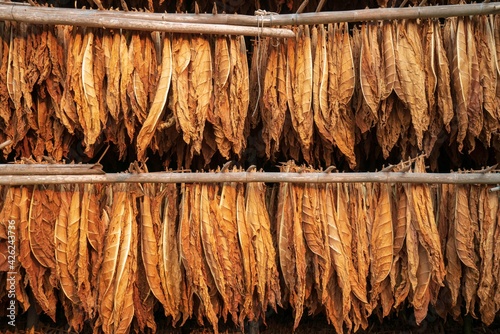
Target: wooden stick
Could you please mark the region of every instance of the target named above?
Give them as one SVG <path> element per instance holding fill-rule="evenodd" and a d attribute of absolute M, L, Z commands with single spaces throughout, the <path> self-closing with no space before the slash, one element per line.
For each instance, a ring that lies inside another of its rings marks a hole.
<path fill-rule="evenodd" d="M 500 184 L 500 173 L 490 173 L 484 174 L 470 173 L 466 174 L 458 173 L 411 173 L 389 172 L 345 173 L 326 173 L 322 172 L 310 173 L 250 172 L 222 172 L 188 173 L 157 172 L 140 174 L 126 173 L 118 173 L 99 175 L 3 175 L 0 179 L 0 185 L 17 185 L 91 183 L 192 183 L 255 182 L 278 183 L 282 182 L 299 183 L 392 183 L 449 184 Z"/>
<path fill-rule="evenodd" d="M 105 174 L 101 165 L 87 164 L 0 164 L 0 175 L 4 176 L 17 175 L 24 175 L 28 176 L 37 175 L 82 175 Z"/>
<path fill-rule="evenodd" d="M 12 143 L 12 140 L 8 140 L 0 144 L 0 149 L 2 149 L 8 146 Z"/>
<path fill-rule="evenodd" d="M 500 13 L 500 5 L 497 1 L 489 3 L 434 6 L 395 8 L 382 8 L 329 12 L 294 14 L 273 14 L 256 16 L 228 14 L 176 14 L 160 13 L 128 12 L 109 10 L 91 10 L 39 7 L 32 7 L 15 3 L 0 3 L 0 20 L 8 20 L 42 24 L 62 24 L 105 27 L 111 28 L 111 24 L 114 28 L 154 30 L 159 26 L 153 21 L 159 21 L 165 23 L 170 22 L 218 25 L 251 26 L 255 27 L 268 26 L 281 26 L 307 24 L 323 24 L 339 22 L 356 22 L 386 20 L 426 18 L 440 18 L 475 15 L 486 15 Z M 141 23 L 138 27 L 134 27 L 136 20 L 146 20 L 149 24 Z M 267 32 L 259 35 L 267 36 Z M 92 20 L 92 25 L 86 22 Z M 203 32 L 211 27 L 205 27 Z M 259 34 L 254 31 L 254 37 Z M 164 31 L 171 31 L 164 27 Z"/>
<path fill-rule="evenodd" d="M 244 26 L 217 24 L 189 23 L 183 21 L 177 22 L 147 18 L 155 16 L 159 18 L 162 14 L 151 14 L 141 13 L 142 17 L 132 16 L 130 12 L 126 13 L 118 11 L 105 11 L 74 9 L 24 6 L 0 3 L 0 20 L 23 22 L 33 24 L 64 25 L 72 25 L 88 27 L 150 31 L 159 31 L 179 33 L 195 33 L 229 35 L 262 36 L 281 38 L 292 38 L 296 35 L 288 29 Z M 179 14 L 180 18 L 184 15 Z"/>

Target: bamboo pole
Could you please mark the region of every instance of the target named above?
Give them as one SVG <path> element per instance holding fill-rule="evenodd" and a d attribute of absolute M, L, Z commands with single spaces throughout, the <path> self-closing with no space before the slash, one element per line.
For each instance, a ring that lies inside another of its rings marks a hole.
<path fill-rule="evenodd" d="M 110 10 L 106 11 L 40 7 L 32 7 L 20 4 L 0 4 L 0 19 L 26 22 L 31 13 L 37 13 L 42 17 L 47 15 L 54 16 L 59 20 L 66 18 L 65 23 L 55 23 L 54 18 L 47 18 L 41 22 L 28 21 L 30 23 L 83 25 L 82 20 L 92 19 L 100 22 L 98 26 L 103 28 L 107 20 L 115 20 L 126 23 L 131 20 L 140 20 L 176 23 L 185 23 L 219 25 L 227 25 L 259 27 L 296 25 L 305 24 L 323 24 L 341 22 L 361 22 L 366 21 L 427 18 L 440 18 L 475 15 L 486 15 L 500 13 L 500 2 L 483 3 L 477 4 L 450 5 L 395 8 L 382 8 L 329 12 L 293 14 L 262 13 L 266 15 L 205 14 L 185 14 L 163 13 L 128 12 Z M 133 29 L 130 24 L 119 28 Z M 260 36 L 267 36 L 267 30 L 263 30 Z M 19 10 L 19 8 L 28 8 L 29 13 Z"/>
<path fill-rule="evenodd" d="M 136 174 L 130 173 L 117 173 L 98 175 L 3 175 L 0 179 L 0 185 L 16 185 L 94 183 L 192 183 L 255 182 L 278 183 L 282 182 L 299 183 L 408 183 L 431 184 L 500 184 L 500 173 L 419 173 L 385 172 L 349 173 L 327 173 L 323 172 L 303 173 L 259 172 L 217 172 L 195 173 L 157 172 Z"/>
<path fill-rule="evenodd" d="M 263 36 L 282 38 L 291 38 L 296 35 L 290 29 L 260 27 L 241 26 L 221 24 L 211 24 L 176 22 L 170 22 L 162 20 L 158 20 L 132 17 L 126 13 L 118 11 L 105 11 L 74 9 L 39 7 L 26 6 L 13 4 L 0 3 L 0 20 L 22 22 L 32 24 L 63 25 L 71 25 L 100 28 L 151 31 L 160 31 L 178 33 L 194 33 L 251 36 Z"/>
<path fill-rule="evenodd" d="M 17 175 L 78 175 L 101 174 L 105 174 L 101 165 L 89 164 L 0 164 L 0 176 Z"/>

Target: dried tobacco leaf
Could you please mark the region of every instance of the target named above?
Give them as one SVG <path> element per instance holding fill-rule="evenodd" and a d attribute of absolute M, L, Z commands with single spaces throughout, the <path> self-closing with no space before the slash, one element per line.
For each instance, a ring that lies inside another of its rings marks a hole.
<path fill-rule="evenodd" d="M 472 233 L 470 211 L 468 204 L 468 199 L 467 188 L 464 186 L 457 186 L 455 194 L 454 235 L 456 251 L 463 264 L 470 268 L 475 270 L 477 269 L 475 264 L 473 246 L 474 248 L 473 240 L 474 237 Z"/>
<path fill-rule="evenodd" d="M 310 35 L 308 26 L 299 26 L 296 33 L 296 40 L 289 39 L 287 46 L 287 98 L 293 127 L 298 137 L 302 152 L 306 161 L 310 161 L 311 148 L 313 132 L 313 113 L 311 108 L 312 98 L 312 81 L 313 63 L 311 51 Z"/>
<path fill-rule="evenodd" d="M 214 73 L 214 106 L 213 113 L 208 115 L 208 119 L 212 124 L 214 128 L 215 140 L 217 144 L 217 147 L 222 156 L 229 159 L 231 146 L 231 141 L 234 141 L 231 125 L 231 114 L 229 98 L 229 80 L 231 68 L 229 50 L 226 37 L 216 37 L 215 42 Z"/>
<path fill-rule="evenodd" d="M 195 129 L 191 136 L 192 144 L 191 152 L 200 153 L 203 136 L 203 132 L 207 116 L 210 112 L 213 89 L 212 80 L 212 62 L 210 44 L 207 37 L 197 36 L 192 36 L 191 41 L 191 60 L 189 66 L 189 89 L 188 108 L 194 107 L 194 114 L 192 127 Z"/>
<path fill-rule="evenodd" d="M 377 117 L 379 105 L 382 93 L 381 80 L 381 75 L 380 71 L 381 67 L 381 62 L 380 49 L 377 36 L 378 28 L 375 24 L 367 23 L 362 25 L 361 31 L 362 39 L 360 59 L 360 77 L 361 89 L 363 93 L 364 99 L 367 105 L 375 118 Z"/>
<path fill-rule="evenodd" d="M 223 302 L 227 305 L 227 298 L 225 288 L 226 286 L 225 277 L 218 252 L 218 242 L 216 235 L 217 221 L 220 220 L 220 214 L 218 212 L 214 212 L 211 203 L 212 198 L 214 191 L 214 186 L 203 184 L 201 187 L 200 209 L 201 239 L 205 257 L 218 290 L 222 298 Z"/>
<path fill-rule="evenodd" d="M 388 21 L 384 21 L 382 24 L 382 41 L 381 46 L 382 50 L 381 55 L 382 59 L 381 63 L 383 66 L 381 70 L 384 78 L 384 86 L 382 87 L 381 100 L 387 99 L 393 90 L 396 79 L 395 45 L 394 42 L 394 25 Z"/>
<path fill-rule="evenodd" d="M 435 37 L 434 37 L 436 57 L 435 56 L 437 77 L 437 104 L 439 113 L 440 113 L 443 124 L 447 132 L 450 132 L 450 123 L 453 117 L 453 104 L 450 83 L 451 82 L 449 60 L 447 57 L 446 51 L 443 44 L 443 38 L 441 29 L 438 21 L 434 21 L 434 31 Z"/>
<path fill-rule="evenodd" d="M 380 191 L 375 217 L 372 228 L 372 236 L 370 240 L 370 247 L 372 251 L 372 276 L 373 274 L 372 284 L 380 283 L 388 276 L 392 266 L 394 238 L 392 214 L 389 187 L 382 184 Z"/>
<path fill-rule="evenodd" d="M 172 75 L 172 51 L 169 37 L 165 36 L 163 40 L 162 58 L 160 79 L 159 79 L 156 92 L 148 114 L 137 137 L 137 155 L 139 160 L 143 160 L 147 149 L 150 144 L 158 125 L 158 123 L 163 114 L 170 86 Z"/>
<path fill-rule="evenodd" d="M 329 119 L 330 109 L 328 105 L 328 87 L 329 65 L 327 50 L 327 45 L 331 48 L 332 40 L 327 44 L 327 34 L 324 25 L 319 25 L 317 29 L 317 43 L 315 54 L 313 68 L 313 103 L 314 121 L 320 135 L 330 143 L 333 143 L 333 138 L 329 128 L 330 124 Z M 329 32 L 329 36 L 333 36 L 333 34 Z"/>
<path fill-rule="evenodd" d="M 479 194 L 478 203 L 481 207 L 479 207 L 479 232 L 480 230 L 479 251 L 481 260 L 480 263 L 480 279 L 478 285 L 477 296 L 479 299 L 479 308 L 481 315 L 481 319 L 486 325 L 490 324 L 494 321 L 496 310 L 494 301 L 492 297 L 494 293 L 495 280 L 493 272 L 494 241 L 494 237 L 497 226 L 495 224 L 496 216 L 491 212 L 497 212 L 498 208 L 498 197 L 488 191 L 486 187 L 482 187 Z"/>
<path fill-rule="evenodd" d="M 452 48 L 453 52 L 452 69 L 452 76 L 457 118 L 458 122 L 458 130 L 457 141 L 460 152 L 463 147 L 463 142 L 465 138 L 468 127 L 468 114 L 469 94 L 471 85 L 470 68 L 469 59 L 467 55 L 468 51 L 466 36 L 466 29 L 463 17 L 456 20 L 450 20 L 450 33 L 452 34 L 451 38 L 453 43 Z"/>
<path fill-rule="evenodd" d="M 417 142 L 418 147 L 422 150 L 422 143 L 424 132 L 428 129 L 430 120 L 429 111 L 425 94 L 425 72 L 423 60 L 423 53 L 421 40 L 419 35 L 417 23 L 413 20 L 409 20 L 398 23 L 396 31 L 397 36 L 396 49 L 396 64 L 398 79 L 398 83 L 400 86 L 400 90 L 396 89 L 396 92 L 401 100 L 410 111 L 413 126 L 416 132 Z"/>
<path fill-rule="evenodd" d="M 234 153 L 240 156 L 243 150 L 246 146 L 246 136 L 244 135 L 247 119 L 247 115 L 249 107 L 250 92 L 249 75 L 247 55 L 247 51 L 244 36 L 232 36 L 230 39 L 230 52 L 231 74 L 229 78 L 230 83 L 229 90 L 229 100 L 231 111 L 231 125 L 233 136 L 232 144 Z M 282 103 L 278 105 L 283 108 L 286 102 L 282 97 Z M 284 92 L 284 86 L 280 89 Z M 280 90 L 278 81 L 278 91 Z"/>
<path fill-rule="evenodd" d="M 163 191 L 155 196 L 153 212 L 163 213 L 161 223 L 161 231 L 158 231 L 160 236 L 158 245 L 159 249 L 158 253 L 160 257 L 159 262 L 160 277 L 167 303 L 165 310 L 170 312 L 174 322 L 178 321 L 182 313 L 187 317 L 185 310 L 186 306 L 183 299 L 184 282 L 185 278 L 182 270 L 178 244 L 179 244 L 178 235 L 177 188 L 175 184 L 166 185 L 166 192 Z"/>
<path fill-rule="evenodd" d="M 54 187 L 34 187 L 30 204 L 30 214 L 28 222 L 29 242 L 31 252 L 36 259 L 42 266 L 55 269 L 55 258 L 53 238 L 54 234 L 54 224 L 58 211 L 53 209 L 60 207 L 59 199 L 53 188 Z"/>
<path fill-rule="evenodd" d="M 154 196 L 154 184 L 144 184 L 143 189 L 144 193 L 141 200 L 140 213 L 141 211 L 141 229 L 140 233 L 141 237 L 141 250 L 142 260 L 144 267 L 145 275 L 152 293 L 166 309 L 167 304 L 160 278 L 159 264 L 160 260 L 158 252 L 159 248 L 157 238 L 155 234 L 152 212 L 151 196 Z"/>
<path fill-rule="evenodd" d="M 219 241 L 221 241 L 221 245 L 219 253 L 223 267 L 224 274 L 226 278 L 226 292 L 229 303 L 228 308 L 235 322 L 238 318 L 238 311 L 243 304 L 244 290 L 244 272 L 242 254 L 238 239 L 237 212 L 237 191 L 235 183 L 224 183 L 222 189 L 218 205 L 221 219 L 219 222 L 218 231 Z"/>
<path fill-rule="evenodd" d="M 126 197 L 125 210 L 125 214 L 121 222 L 122 228 L 122 239 L 120 243 L 120 249 L 117 261 L 116 274 L 114 291 L 112 333 L 128 333 L 132 321 L 134 316 L 133 293 L 133 286 L 137 264 L 137 223 L 135 219 L 137 212 L 135 206 L 136 198 L 133 192 L 128 192 Z"/>
<path fill-rule="evenodd" d="M 495 99 L 497 87 L 497 82 L 498 72 L 496 71 L 497 67 L 497 52 L 495 42 L 495 38 L 491 22 L 487 16 L 478 16 L 476 24 L 476 37 L 477 49 L 482 51 L 477 53 L 479 60 L 480 81 L 483 92 L 483 98 L 484 108 L 494 120 L 496 117 L 496 109 L 497 107 Z"/>

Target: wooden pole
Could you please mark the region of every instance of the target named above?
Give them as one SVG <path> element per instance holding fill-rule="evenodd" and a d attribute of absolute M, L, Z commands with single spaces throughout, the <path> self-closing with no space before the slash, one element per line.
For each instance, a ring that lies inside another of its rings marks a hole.
<path fill-rule="evenodd" d="M 195 173 L 157 172 L 140 174 L 126 173 L 120 173 L 97 175 L 3 175 L 0 179 L 0 185 L 17 185 L 91 183 L 192 183 L 255 182 L 278 183 L 282 182 L 299 183 L 398 183 L 443 184 L 500 184 L 500 173 L 414 173 L 392 172 L 342 173 L 327 173 L 323 172 L 305 173 L 253 172 L 217 172 Z"/>
<path fill-rule="evenodd" d="M 137 30 L 148 31 L 160 31 L 178 33 L 194 33 L 227 35 L 264 36 L 280 38 L 291 38 L 295 37 L 294 32 L 288 29 L 276 28 L 242 26 L 219 24 L 187 23 L 185 22 L 171 22 L 160 20 L 132 17 L 126 13 L 118 11 L 105 11 L 74 9 L 39 7 L 27 6 L 12 4 L 0 3 L 0 20 L 22 22 L 32 24 L 61 25 L 72 25 L 88 27 L 115 29 Z"/>
<path fill-rule="evenodd" d="M 266 15 L 207 14 L 190 14 L 156 13 L 90 10 L 40 7 L 34 7 L 18 4 L 0 4 L 0 19 L 45 24 L 64 24 L 90 26 L 84 22 L 88 20 L 93 20 L 97 22 L 94 26 L 105 27 L 108 20 L 113 20 L 115 27 L 126 29 L 140 29 L 131 27 L 135 24 L 126 24 L 130 20 L 138 20 L 168 22 L 173 23 L 247 26 L 256 27 L 282 26 L 306 24 L 323 24 L 341 22 L 361 22 L 366 21 L 427 18 L 440 18 L 475 15 L 486 15 L 500 13 L 500 3 L 496 2 L 483 3 L 476 4 L 449 5 L 396 8 L 382 8 L 329 12 L 294 14 L 278 14 L 266 13 Z M 29 20 L 43 20 L 43 22 L 26 21 Z M 267 31 L 264 32 L 260 36 L 267 36 Z M 125 24 L 121 27 L 118 22 Z M 259 34 L 254 32 L 254 37 Z M 31 15 L 35 18 L 26 17 Z"/>
<path fill-rule="evenodd" d="M 101 165 L 89 164 L 0 164 L 0 176 L 11 175 L 74 175 L 105 174 Z"/>

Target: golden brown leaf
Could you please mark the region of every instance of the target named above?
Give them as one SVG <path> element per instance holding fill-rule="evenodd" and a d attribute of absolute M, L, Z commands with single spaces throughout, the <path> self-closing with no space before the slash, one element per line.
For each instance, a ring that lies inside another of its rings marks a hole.
<path fill-rule="evenodd" d="M 393 249 L 394 237 L 391 205 L 389 187 L 385 185 L 381 185 L 377 208 L 375 212 L 375 217 L 372 228 L 372 236 L 370 241 L 370 245 L 372 252 L 372 271 L 373 279 L 372 284 L 381 283 L 388 275 L 391 269 L 393 256 Z"/>
<path fill-rule="evenodd" d="M 84 42 L 84 51 L 82 65 L 82 85 L 86 103 L 83 113 L 84 117 L 83 121 L 85 124 L 84 128 L 85 142 L 86 147 L 94 145 L 101 131 L 99 103 L 95 88 L 93 62 L 94 64 L 94 49 L 93 45 L 94 41 L 94 35 L 92 31 L 88 30 L 85 36 Z"/>
<path fill-rule="evenodd" d="M 147 149 L 150 144 L 159 122 L 160 118 L 162 117 L 170 86 L 172 75 L 172 53 L 170 41 L 170 38 L 165 37 L 163 41 L 161 72 L 160 77 L 155 95 L 146 119 L 143 124 L 141 129 L 137 137 L 137 154 L 139 160 L 143 160 Z"/>
<path fill-rule="evenodd" d="M 442 33 L 438 21 L 434 21 L 434 32 L 435 36 L 434 38 L 435 44 L 436 60 L 437 64 L 436 68 L 437 76 L 437 102 L 438 110 L 441 116 L 441 118 L 447 132 L 450 132 L 450 123 L 453 116 L 453 104 L 450 83 L 451 82 L 449 60 L 447 57 L 446 51 L 444 47 Z"/>
<path fill-rule="evenodd" d="M 166 298 L 161 286 L 159 267 L 159 263 L 158 244 L 154 229 L 153 219 L 152 215 L 151 198 L 153 195 L 154 184 L 143 184 L 144 194 L 141 201 L 141 250 L 142 260 L 145 271 L 145 275 L 152 293 L 162 304 L 166 309 Z"/>
<path fill-rule="evenodd" d="M 417 144 L 420 149 L 422 148 L 423 133 L 428 129 L 430 120 L 429 111 L 425 94 L 425 73 L 423 61 L 423 53 L 421 41 L 418 30 L 417 23 L 410 19 L 409 21 L 398 23 L 396 31 L 397 36 L 396 49 L 396 63 L 398 82 L 401 90 L 395 89 L 398 96 L 410 111 L 413 126 L 416 132 Z"/>
<path fill-rule="evenodd" d="M 313 70 L 309 26 L 300 26 L 297 31 L 295 40 L 289 38 L 287 48 L 287 98 L 293 127 L 298 136 L 302 152 L 307 162 L 311 159 L 310 154 L 313 132 L 313 117 L 311 105 L 312 101 L 312 72 Z"/>
<path fill-rule="evenodd" d="M 463 264 L 472 269 L 477 269 L 475 263 L 473 253 L 473 236 L 471 228 L 471 221 L 470 212 L 468 204 L 468 196 L 466 186 L 456 186 L 455 203 L 454 235 L 456 251 Z"/>

